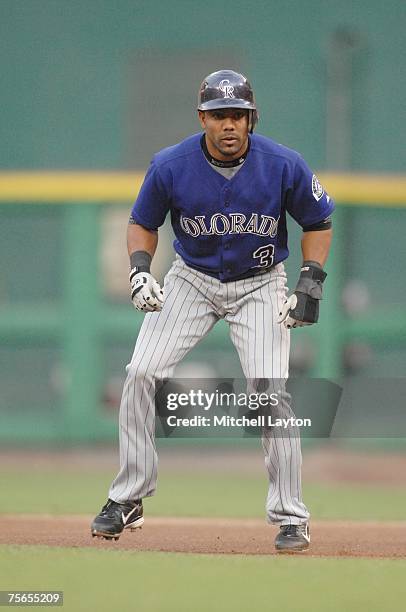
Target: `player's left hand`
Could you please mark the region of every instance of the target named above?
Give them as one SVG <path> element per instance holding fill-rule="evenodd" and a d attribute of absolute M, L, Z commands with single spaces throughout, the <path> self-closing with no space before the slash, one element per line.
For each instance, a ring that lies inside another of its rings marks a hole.
<path fill-rule="evenodd" d="M 286 300 L 279 314 L 277 322 L 285 325 L 287 329 L 308 325 L 312 325 L 318 321 L 319 313 L 319 303 L 322 298 L 322 285 L 327 275 L 318 262 L 310 261 L 304 261 L 296 288 L 295 292 Z"/>
<path fill-rule="evenodd" d="M 307 321 L 301 320 L 301 312 L 306 311 L 306 303 L 305 305 L 306 298 L 313 300 L 311 297 L 301 293 L 294 293 L 285 301 L 280 312 L 277 321 L 279 323 L 283 323 L 285 327 L 289 329 L 309 325 L 311 325 L 317 321 Z"/>

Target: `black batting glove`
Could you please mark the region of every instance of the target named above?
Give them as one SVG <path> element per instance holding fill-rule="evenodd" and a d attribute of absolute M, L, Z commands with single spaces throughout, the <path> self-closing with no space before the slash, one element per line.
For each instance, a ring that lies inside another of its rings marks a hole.
<path fill-rule="evenodd" d="M 322 285 L 327 275 L 319 264 L 313 261 L 305 261 L 302 266 L 300 276 L 295 291 L 285 302 L 279 315 L 278 323 L 282 323 L 288 328 L 293 328 L 307 325 L 311 325 L 317 322 L 319 317 L 319 302 L 322 298 Z"/>

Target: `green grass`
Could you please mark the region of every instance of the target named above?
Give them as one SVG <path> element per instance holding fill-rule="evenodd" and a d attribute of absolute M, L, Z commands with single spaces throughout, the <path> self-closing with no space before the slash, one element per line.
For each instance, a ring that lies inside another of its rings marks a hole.
<path fill-rule="evenodd" d="M 406 571 L 406 561 L 392 560 L 315 558 L 309 557 L 222 556 L 69 548 L 55 548 L 23 546 L 0 546 L 0 589 L 64 590 L 64 610 L 71 612 L 89 611 L 186 612 L 255 612 L 264 608 L 286 612 L 379 612 L 401 608 L 405 593 L 403 577 Z M 267 485 L 266 476 L 220 472 L 209 474 L 200 469 L 195 475 L 185 468 L 184 472 L 161 469 L 157 496 L 146 501 L 146 514 L 155 516 L 264 517 L 264 504 Z M 46 513 L 58 514 L 79 513 L 95 514 L 105 500 L 109 484 L 114 474 L 108 471 L 92 469 L 80 470 L 50 466 L 45 471 L 34 465 L 24 470 L 19 466 L 0 470 L 1 512 Z M 315 519 L 390 520 L 405 519 L 406 492 L 398 489 L 369 486 L 332 485 L 305 483 L 305 499 Z"/>
<path fill-rule="evenodd" d="M 196 474 L 171 472 L 163 470 L 160 475 L 157 495 L 145 502 L 147 515 L 155 516 L 263 517 L 267 484 L 266 477 L 223 473 L 209 474 L 202 472 Z M 59 472 L 49 469 L 44 472 L 33 470 L 10 469 L 0 473 L 1 513 L 50 513 L 54 514 L 77 513 L 94 514 L 104 502 L 113 474 L 106 472 L 63 470 Z M 305 484 L 304 491 L 305 500 L 315 519 L 384 520 L 404 520 L 406 516 L 406 491 L 401 489 L 385 488 L 378 486 Z"/>
<path fill-rule="evenodd" d="M 404 581 L 406 562 L 393 560 L 290 558 L 168 554 L 92 550 L 86 549 L 55 549 L 43 547 L 3 546 L 0 550 L 0 589 L 64 590 L 64 610 L 73 612 L 88 611 L 135 610 L 139 612 L 203 612 L 254 611 L 263 609 L 310 612 L 379 612 L 398 609 L 405 596 Z"/>

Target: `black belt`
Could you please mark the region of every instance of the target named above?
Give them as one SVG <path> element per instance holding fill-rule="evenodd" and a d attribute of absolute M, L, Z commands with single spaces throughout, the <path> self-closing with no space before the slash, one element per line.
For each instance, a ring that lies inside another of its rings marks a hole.
<path fill-rule="evenodd" d="M 272 264 L 274 265 L 264 268 L 252 268 L 242 274 L 232 278 L 222 281 L 221 281 L 217 272 L 209 271 L 190 264 L 189 262 L 183 261 L 187 266 L 204 274 L 211 277 L 215 278 L 221 282 L 227 283 L 236 281 L 241 280 L 252 277 L 268 272 L 274 268 L 278 264 Z"/>

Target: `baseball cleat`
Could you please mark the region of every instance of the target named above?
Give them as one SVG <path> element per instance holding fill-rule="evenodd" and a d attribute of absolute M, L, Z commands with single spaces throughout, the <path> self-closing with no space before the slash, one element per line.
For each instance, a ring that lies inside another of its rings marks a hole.
<path fill-rule="evenodd" d="M 302 525 L 284 525 L 280 527 L 280 531 L 275 540 L 275 547 L 278 553 L 291 553 L 302 552 L 308 549 L 310 545 L 310 532 L 308 524 Z"/>
<path fill-rule="evenodd" d="M 142 500 L 120 504 L 110 499 L 106 502 L 101 511 L 94 519 L 91 526 L 91 532 L 92 536 L 108 540 L 118 540 L 124 529 L 129 529 L 132 531 L 142 527 L 144 521 Z"/>

